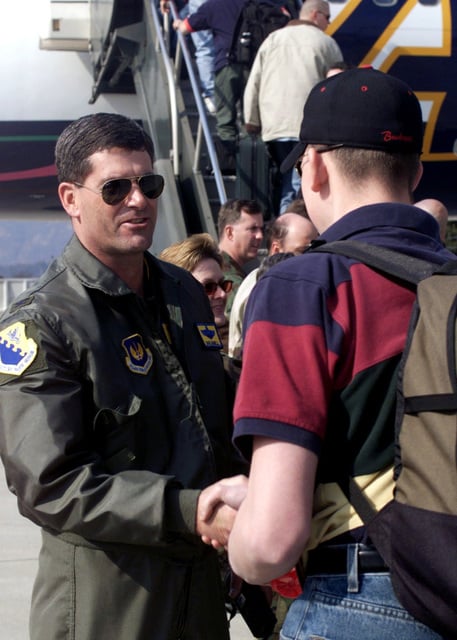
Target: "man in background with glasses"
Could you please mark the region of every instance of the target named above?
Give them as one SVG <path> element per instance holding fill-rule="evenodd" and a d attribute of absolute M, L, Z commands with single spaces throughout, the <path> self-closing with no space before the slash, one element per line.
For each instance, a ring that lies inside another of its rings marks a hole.
<path fill-rule="evenodd" d="M 287 253 L 298 255 L 304 252 L 317 235 L 317 231 L 307 214 L 303 215 L 291 211 L 285 213 L 267 224 L 265 232 L 265 243 L 268 256 Z M 242 347 L 242 338 L 243 322 L 247 301 L 259 277 L 259 268 L 254 268 L 240 285 L 234 298 L 230 317 L 229 330 L 228 351 L 229 357 L 241 361 Z M 260 264 L 264 265 L 265 257 Z"/>
<path fill-rule="evenodd" d="M 80 118 L 65 129 L 55 146 L 61 204 L 72 220 L 74 234 L 68 245 L 34 287 L 15 300 L 0 321 L 0 449 L 10 489 L 16 494 L 20 512 L 42 528 L 43 541 L 32 601 L 30 636 L 32 640 L 67 638 L 114 640 L 229 639 L 217 554 L 199 540 L 202 535 L 226 536 L 234 515 L 232 508 L 222 505 L 207 523 L 202 517 L 202 490 L 221 476 L 235 472 L 229 439 L 223 369 L 213 315 L 201 285 L 186 271 L 149 255 L 157 217 L 157 200 L 164 187 L 164 179 L 153 172 L 154 152 L 151 139 L 135 122 L 119 115 L 101 113 Z"/>

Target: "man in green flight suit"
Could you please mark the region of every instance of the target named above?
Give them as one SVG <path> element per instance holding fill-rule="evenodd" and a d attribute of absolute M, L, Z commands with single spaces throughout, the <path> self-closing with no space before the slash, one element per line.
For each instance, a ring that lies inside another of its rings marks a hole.
<path fill-rule="evenodd" d="M 201 541 L 201 536 L 226 538 L 236 512 L 220 504 L 208 517 L 204 489 L 226 474 L 233 475 L 241 470 L 230 444 L 223 369 L 218 336 L 207 299 L 200 285 L 188 272 L 153 258 L 149 251 L 157 218 L 157 201 L 165 182 L 153 169 L 154 153 L 151 138 L 133 121 L 120 115 L 100 113 L 80 118 L 65 129 L 55 146 L 60 200 L 72 222 L 74 234 L 66 248 L 36 284 L 13 303 L 0 320 L 0 449 L 9 487 L 17 497 L 20 512 L 42 528 L 43 541 L 32 601 L 30 632 L 31 640 L 76 639 L 81 640 L 225 640 L 229 638 L 217 553 Z"/>

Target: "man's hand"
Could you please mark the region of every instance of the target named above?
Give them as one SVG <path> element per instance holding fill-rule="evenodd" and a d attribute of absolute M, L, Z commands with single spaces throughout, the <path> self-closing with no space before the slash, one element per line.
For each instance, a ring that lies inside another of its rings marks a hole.
<path fill-rule="evenodd" d="M 211 544 L 216 548 L 225 547 L 238 509 L 246 495 L 247 491 L 248 480 L 246 476 L 240 475 L 224 479 L 204 489 L 200 495 L 197 506 L 196 529 L 206 544 Z"/>
<path fill-rule="evenodd" d="M 196 528 L 197 532 L 201 537 L 204 543 L 212 546 L 217 549 L 222 548 L 226 548 L 229 535 L 232 529 L 237 511 L 231 507 L 220 502 L 213 511 L 210 518 L 206 520 L 199 520 L 197 514 L 197 521 Z"/>
<path fill-rule="evenodd" d="M 170 12 L 169 5 L 169 0 L 160 0 L 160 10 L 162 14 L 166 14 Z"/>
<path fill-rule="evenodd" d="M 220 503 L 224 503 L 237 510 L 246 496 L 248 483 L 248 478 L 243 475 L 239 475 L 223 479 L 210 486 L 203 490 L 199 497 L 197 519 L 204 521 L 210 518 L 215 507 Z"/>
<path fill-rule="evenodd" d="M 180 31 L 183 35 L 187 35 L 189 32 L 186 26 L 186 22 L 183 20 L 178 19 L 173 21 L 173 29 L 174 27 L 175 31 Z"/>
<path fill-rule="evenodd" d="M 245 123 L 245 128 L 247 133 L 251 135 L 259 135 L 261 131 L 261 126 L 252 124 L 250 123 Z"/>

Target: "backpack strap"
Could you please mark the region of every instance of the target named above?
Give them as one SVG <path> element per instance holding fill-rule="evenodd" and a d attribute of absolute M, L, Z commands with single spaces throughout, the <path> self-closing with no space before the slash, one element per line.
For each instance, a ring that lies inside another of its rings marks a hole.
<path fill-rule="evenodd" d="M 440 270 L 440 265 L 391 249 L 363 242 L 348 240 L 344 240 L 321 244 L 312 245 L 309 252 L 328 252 L 356 259 L 365 264 L 387 275 L 394 277 L 411 284 L 416 285 L 422 280 Z"/>
<path fill-rule="evenodd" d="M 442 269 L 439 265 L 392 249 L 357 241 L 346 240 L 320 244 L 318 239 L 310 248 L 309 252 L 327 252 L 353 258 L 386 275 L 412 285 L 417 286 L 421 281 Z M 339 480 L 338 484 L 349 502 L 355 509 L 364 524 L 368 525 L 375 517 L 377 513 L 353 478 L 347 473 L 345 479 Z"/>
<path fill-rule="evenodd" d="M 365 264 L 384 274 L 416 286 L 423 280 L 434 274 L 451 275 L 457 275 L 457 259 L 452 259 L 441 265 L 423 260 L 392 249 L 357 241 L 346 240 L 320 244 L 318 239 L 311 247 L 309 251 L 325 252 L 337 254 L 356 259 Z M 456 394 L 440 395 L 435 398 L 431 396 L 409 398 L 405 400 L 405 408 L 410 412 L 418 412 L 426 410 L 443 410 L 456 411 Z M 352 493 L 357 493 L 358 485 Z M 348 490 L 344 494 L 348 497 Z"/>
<path fill-rule="evenodd" d="M 365 526 L 373 520 L 377 513 L 363 492 L 358 485 L 353 477 L 348 474 L 345 481 L 338 481 L 338 485 L 345 495 L 348 501 L 354 508 L 364 524 Z"/>
<path fill-rule="evenodd" d="M 249 4 L 249 0 L 248 0 L 244 6 L 240 9 L 233 33 L 231 42 L 230 47 L 227 53 L 227 58 L 230 63 L 235 63 L 239 61 L 236 58 L 236 54 L 237 42 L 239 37 L 242 24 L 244 17 L 244 13 L 247 9 L 246 5 Z"/>

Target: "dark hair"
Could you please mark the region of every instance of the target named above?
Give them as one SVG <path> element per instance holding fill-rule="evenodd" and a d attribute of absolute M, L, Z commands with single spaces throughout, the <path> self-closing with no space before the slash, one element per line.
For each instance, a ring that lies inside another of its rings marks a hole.
<path fill-rule="evenodd" d="M 222 239 L 223 232 L 226 226 L 235 223 L 240 219 L 242 211 L 252 215 L 257 214 L 263 214 L 261 206 L 257 201 L 253 200 L 231 199 L 233 200 L 227 200 L 221 207 L 218 213 L 218 228 L 219 238 Z"/>
<path fill-rule="evenodd" d="M 273 240 L 276 240 L 282 244 L 282 242 L 288 233 L 288 229 L 287 225 L 280 223 L 280 217 L 270 222 L 265 226 L 265 243 L 267 251 L 269 252 L 271 248 Z"/>
<path fill-rule="evenodd" d="M 84 116 L 73 122 L 64 129 L 56 143 L 55 154 L 55 161 L 57 169 L 58 182 L 83 182 L 91 170 L 90 158 L 94 153 L 115 147 L 130 150 L 145 150 L 154 162 L 154 150 L 153 143 L 149 135 L 133 120 L 122 115 L 111 113 L 97 113 Z"/>
<path fill-rule="evenodd" d="M 335 69 L 336 70 L 345 71 L 354 68 L 354 67 L 355 66 L 350 63 L 343 60 L 340 60 L 330 65 L 327 69 L 327 73 L 331 70 Z"/>
<path fill-rule="evenodd" d="M 265 257 L 261 262 L 256 275 L 256 279 L 257 281 L 273 266 L 278 263 L 290 258 L 295 257 L 295 254 L 291 252 L 279 252 Z"/>
<path fill-rule="evenodd" d="M 298 214 L 307 219 L 310 219 L 307 210 L 306 205 L 303 198 L 298 198 L 291 201 L 287 207 L 282 213 L 288 213 L 290 212 Z"/>

